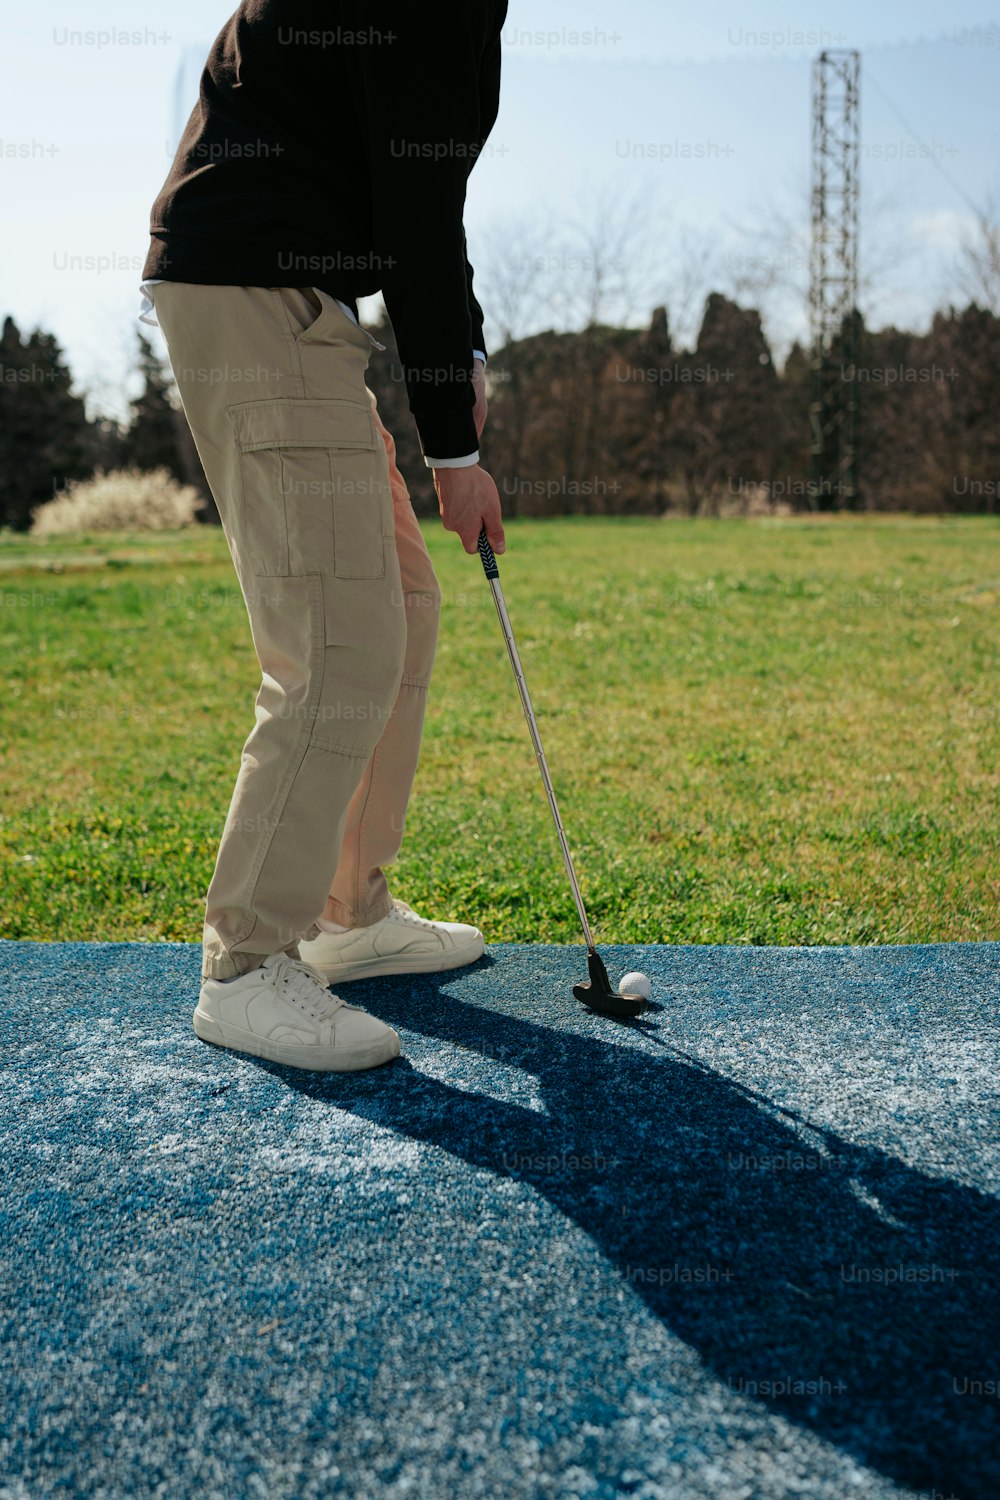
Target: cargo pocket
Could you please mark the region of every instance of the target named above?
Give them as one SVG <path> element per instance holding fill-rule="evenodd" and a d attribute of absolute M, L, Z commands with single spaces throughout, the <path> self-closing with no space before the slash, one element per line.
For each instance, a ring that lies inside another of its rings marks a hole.
<path fill-rule="evenodd" d="M 265 576 L 328 574 L 347 579 L 381 578 L 385 573 L 385 536 L 391 532 L 392 509 L 384 451 L 368 405 L 346 400 L 275 399 L 234 405 L 227 408 L 234 430 L 242 475 L 245 535 L 253 573 Z"/>

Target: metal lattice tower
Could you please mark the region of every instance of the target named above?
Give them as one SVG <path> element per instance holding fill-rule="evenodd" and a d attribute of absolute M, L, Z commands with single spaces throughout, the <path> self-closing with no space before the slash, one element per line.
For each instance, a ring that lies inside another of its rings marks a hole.
<path fill-rule="evenodd" d="M 859 450 L 858 382 L 854 375 L 860 351 L 860 317 L 857 310 L 860 129 L 860 52 L 844 49 L 822 51 L 813 64 L 813 79 L 810 297 L 813 395 L 810 407 L 812 503 L 816 509 L 855 507 L 859 504 L 858 462 Z"/>

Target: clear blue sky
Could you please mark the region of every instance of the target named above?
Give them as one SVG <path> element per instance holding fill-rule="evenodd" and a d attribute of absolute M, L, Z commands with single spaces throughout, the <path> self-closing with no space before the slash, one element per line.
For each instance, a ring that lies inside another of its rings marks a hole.
<path fill-rule="evenodd" d="M 878 272 L 867 306 L 872 319 L 923 327 L 932 311 L 955 294 L 953 255 L 975 205 L 1000 190 L 1000 21 L 982 0 L 815 4 L 811 0 L 684 4 L 662 0 L 617 0 L 613 3 L 512 0 L 505 29 L 501 112 L 490 145 L 471 180 L 466 220 L 472 261 L 491 234 L 531 220 L 567 223 L 610 203 L 641 202 L 653 233 L 654 255 L 640 285 L 641 317 L 654 294 L 667 302 L 682 329 L 685 321 L 678 271 L 694 262 L 718 282 L 762 245 L 772 255 L 775 226 L 804 227 L 808 186 L 810 59 L 822 44 L 862 49 L 862 169 L 868 267 Z M 109 411 L 122 411 L 134 342 L 138 273 L 146 252 L 149 208 L 163 180 L 175 142 L 176 83 L 183 58 L 199 59 L 234 7 L 214 0 L 181 0 L 147 13 L 133 0 L 100 0 L 96 5 L 40 0 L 34 6 L 6 6 L 0 32 L 0 164 L 4 226 L 0 281 L 0 308 L 26 328 L 38 323 L 58 335 L 76 376 Z M 765 311 L 777 345 L 803 331 L 799 299 L 787 291 L 775 293 Z M 138 33 L 142 40 L 99 45 L 70 40 L 70 32 L 117 30 Z M 903 155 L 914 144 L 888 100 L 931 151 L 931 159 Z M 708 159 L 683 159 L 691 146 L 701 147 Z"/>

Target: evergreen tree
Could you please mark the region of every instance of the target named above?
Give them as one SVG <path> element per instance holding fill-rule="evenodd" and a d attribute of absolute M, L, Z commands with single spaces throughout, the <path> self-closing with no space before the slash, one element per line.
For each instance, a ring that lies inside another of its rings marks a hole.
<path fill-rule="evenodd" d="M 171 381 L 147 337 L 140 330 L 138 334 L 139 352 L 138 370 L 143 383 L 139 394 L 130 401 L 130 418 L 123 445 L 124 465 L 146 471 L 165 466 L 180 482 L 186 478 L 179 451 L 177 415 L 169 397 Z"/>
<path fill-rule="evenodd" d="M 36 329 L 24 339 L 12 317 L 6 317 L 0 337 L 0 523 L 20 530 L 29 527 L 33 508 L 49 500 L 72 480 L 87 477 L 93 470 L 91 454 L 93 446 L 83 401 L 71 391 L 71 376 L 55 337 Z"/>
<path fill-rule="evenodd" d="M 778 444 L 775 420 L 778 381 L 758 311 L 742 308 L 721 294 L 713 293 L 708 297 L 695 352 L 680 362 L 690 378 L 681 382 L 674 409 L 674 437 L 690 513 L 715 509 L 724 487 L 734 494 L 747 495 L 754 486 L 770 482 L 775 472 Z"/>
<path fill-rule="evenodd" d="M 142 389 L 130 402 L 130 419 L 120 445 L 119 464 L 145 471 L 164 466 L 179 482 L 193 486 L 201 492 L 203 503 L 202 520 L 218 525 L 220 518 L 183 409 L 171 399 L 173 378 L 145 335 L 138 330 L 139 355 L 137 368 L 142 380 Z"/>
<path fill-rule="evenodd" d="M 666 306 L 654 308 L 649 327 L 640 341 L 637 353 L 638 376 L 641 380 L 642 399 L 640 407 L 641 428 L 635 461 L 642 483 L 642 499 L 651 494 L 654 514 L 663 514 L 667 507 L 667 487 L 671 474 L 670 440 L 672 403 L 677 391 L 675 364 L 676 360 Z"/>
<path fill-rule="evenodd" d="M 775 470 L 776 476 L 788 481 L 794 488 L 788 499 L 797 509 L 811 509 L 814 501 L 809 488 L 811 430 L 809 413 L 813 390 L 813 369 L 809 351 L 796 340 L 787 355 L 778 388 L 775 430 L 777 440 Z"/>

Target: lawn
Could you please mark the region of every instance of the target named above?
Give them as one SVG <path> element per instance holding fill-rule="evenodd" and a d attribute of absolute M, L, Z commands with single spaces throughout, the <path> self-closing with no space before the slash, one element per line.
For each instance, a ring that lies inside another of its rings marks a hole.
<path fill-rule="evenodd" d="M 598 942 L 857 944 L 997 939 L 1000 528 L 994 518 L 819 518 L 723 521 L 574 519 L 511 524 L 500 573 Z M 221 533 L 206 528 L 169 536 L 40 542 L 10 535 L 0 540 L 0 629 L 7 684 L 3 699 L 0 935 L 8 938 L 200 940 L 203 900 L 259 682 L 246 617 Z M 489 592 L 478 563 L 434 522 L 425 528 L 444 593 L 442 634 L 422 760 L 394 890 L 428 915 L 476 920 L 491 940 L 577 941 L 576 919 Z"/>

